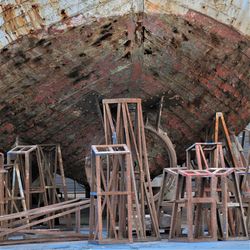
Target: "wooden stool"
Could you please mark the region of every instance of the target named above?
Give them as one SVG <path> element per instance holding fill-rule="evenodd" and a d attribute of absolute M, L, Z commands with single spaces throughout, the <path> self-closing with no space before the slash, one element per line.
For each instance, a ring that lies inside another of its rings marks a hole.
<path fill-rule="evenodd" d="M 198 170 L 213 168 L 219 168 L 217 167 L 225 168 L 224 156 L 223 153 L 222 145 L 221 141 L 216 143 L 196 143 L 192 145 L 187 149 L 186 150 L 186 167 L 189 169 L 200 169 Z M 195 166 L 193 161 L 191 161 L 192 159 L 193 154 L 195 154 L 196 165 Z"/>
<path fill-rule="evenodd" d="M 217 193 L 217 208 L 218 226 L 220 238 L 224 240 L 248 240 L 248 234 L 246 222 L 246 217 L 244 214 L 244 210 L 240 190 L 238 177 L 236 174 L 235 168 L 227 168 L 223 169 L 210 169 L 216 176 L 218 180 Z"/>
<path fill-rule="evenodd" d="M 214 174 L 207 170 L 180 170 L 182 169 L 176 171 L 178 172 L 175 198 L 173 202 L 171 224 L 169 240 L 174 241 L 187 241 L 191 242 L 198 241 L 217 241 L 217 230 L 216 215 L 216 184 L 217 180 Z M 186 220 L 187 222 L 186 233 L 182 226 L 184 211 L 186 211 Z"/>

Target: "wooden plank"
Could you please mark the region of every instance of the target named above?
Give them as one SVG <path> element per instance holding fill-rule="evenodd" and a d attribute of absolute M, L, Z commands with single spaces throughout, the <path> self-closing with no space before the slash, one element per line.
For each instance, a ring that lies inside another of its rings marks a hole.
<path fill-rule="evenodd" d="M 20 219 L 15 221 L 11 221 L 9 224 L 5 224 L 5 227 L 9 227 L 11 228 L 16 225 L 20 225 L 25 223 L 29 223 L 29 221 L 36 219 L 44 215 L 48 215 L 49 214 L 53 215 L 54 213 L 52 212 L 58 212 L 56 211 L 63 209 L 59 207 L 58 207 L 52 210 L 44 210 L 40 211 L 40 213 L 33 214 L 28 216 L 24 218 L 20 218 Z M 84 205 L 86 208 L 89 207 L 89 204 L 85 202 L 80 202 L 76 203 L 70 205 L 72 206 L 61 206 L 66 209 L 69 208 L 74 207 L 78 205 L 79 206 Z M 1 227 L 0 230 L 1 232 Z"/>
<path fill-rule="evenodd" d="M 145 175 L 142 165 L 142 154 L 143 153 L 139 154 L 139 150 L 142 150 L 141 141 L 141 135 L 139 131 L 138 132 L 137 130 L 138 138 L 138 142 L 136 141 L 136 137 L 135 135 L 133 126 L 128 107 L 127 102 L 126 104 L 122 104 L 122 110 L 123 114 L 125 131 L 126 135 L 126 140 L 130 142 L 130 138 L 132 139 L 132 143 L 130 145 L 130 150 L 133 148 L 135 152 L 136 158 L 134 161 L 136 160 L 139 166 L 140 176 L 140 184 L 139 182 L 140 190 L 140 206 L 140 212 L 141 216 L 140 219 L 140 223 L 142 226 L 142 230 L 144 235 L 146 236 L 145 214 L 145 207 L 144 186 L 145 178 L 144 173 Z M 140 131 L 141 127 L 140 124 L 141 122 L 139 118 L 140 116 L 138 115 L 138 128 Z M 137 114 L 138 112 L 138 106 L 137 108 Z M 139 143 L 139 148 L 137 144 L 137 143 Z"/>
<path fill-rule="evenodd" d="M 89 240 L 93 240 L 95 236 L 94 234 L 95 230 L 96 212 L 95 200 L 94 196 L 90 194 L 90 204 L 89 221 Z M 96 190 L 96 175 L 95 160 L 95 156 L 92 150 L 91 153 L 91 181 L 90 186 L 91 192 L 95 192 Z"/>
<path fill-rule="evenodd" d="M 135 177 L 133 163 L 132 156 L 131 159 L 131 169 L 132 177 L 133 189 L 135 196 L 135 203 L 137 215 L 133 217 L 137 219 L 136 221 L 138 224 L 140 235 L 137 236 L 140 238 L 145 238 L 146 236 L 145 223 L 144 218 L 142 221 L 144 214 L 141 213 L 141 209 L 142 207 L 140 203 L 139 202 Z M 128 126 L 127 125 L 128 123 L 127 118 L 126 109 L 124 105 L 122 105 L 122 110 L 124 126 L 125 137 L 126 143 L 132 154 L 131 148 L 131 144 L 129 136 Z M 138 157 L 137 155 L 137 159 L 139 159 Z"/>
<path fill-rule="evenodd" d="M 192 205 L 193 207 L 192 198 L 193 200 L 192 193 L 192 181 L 191 176 L 187 176 L 186 179 L 186 183 L 187 201 L 187 216 L 188 234 L 188 239 L 189 241 L 193 241 L 193 210 Z"/>
<path fill-rule="evenodd" d="M 243 205 L 242 204 L 242 199 L 240 191 L 238 177 L 234 171 L 233 174 L 232 172 L 235 187 L 236 195 L 235 193 L 236 199 L 236 203 L 238 200 L 239 206 L 240 218 L 243 232 L 242 232 L 245 237 L 248 237 L 248 232 L 245 218 Z"/>
<path fill-rule="evenodd" d="M 103 99 L 103 104 L 110 104 L 125 103 L 141 103 L 141 99 L 137 98 L 118 98 L 114 99 Z"/>
<path fill-rule="evenodd" d="M 75 206 L 76 204 L 79 205 L 85 205 L 89 203 L 89 200 L 79 201 L 79 199 L 75 199 L 73 200 L 67 201 L 51 205 L 50 205 L 46 207 L 42 207 L 21 212 L 7 215 L 3 216 L 0 217 L 0 221 L 15 219 L 22 217 L 37 215 L 41 216 L 41 213 L 48 213 L 62 209 L 66 209 Z"/>
<path fill-rule="evenodd" d="M 129 155 L 127 155 L 125 159 L 126 176 L 127 182 L 127 190 L 128 194 L 127 199 L 127 209 L 128 213 L 127 217 L 128 223 L 128 236 L 129 242 L 131 242 L 133 241 L 132 232 L 132 197 L 131 180 L 131 165 L 130 167 L 131 158 L 130 160 L 131 156 Z"/>
<path fill-rule="evenodd" d="M 69 237 L 80 237 L 83 235 L 79 232 L 80 233 L 77 233 L 73 231 L 67 231 L 51 229 L 39 229 L 33 228 L 35 229 L 28 229 L 20 230 L 15 234 L 21 236 L 25 234 L 36 235 L 54 236 Z M 1 228 L 1 231 L 7 231 L 10 229 L 8 228 Z M 12 241 L 12 239 L 9 239 L 9 241 Z M 1 246 L 1 242 L 0 240 L 0 244 Z"/>
<path fill-rule="evenodd" d="M 202 164 L 201 160 L 200 149 L 199 145 L 196 144 L 195 146 L 195 150 L 197 162 L 198 168 L 200 170 L 202 170 Z"/>
<path fill-rule="evenodd" d="M 176 189 L 175 187 L 174 196 L 175 197 L 173 201 L 172 210 L 171 222 L 169 236 L 169 240 L 175 238 L 175 233 L 177 221 L 178 205 L 177 201 L 181 198 L 179 197 L 180 193 L 180 178 L 184 178 L 183 177 L 177 174 Z"/>
<path fill-rule="evenodd" d="M 152 233 L 158 237 L 159 235 L 158 221 L 155 207 L 153 194 L 152 191 L 150 175 L 148 170 L 146 170 L 148 167 L 144 128 L 141 107 L 141 99 L 114 99 L 112 100 L 104 100 L 103 104 L 105 112 L 104 115 L 105 125 L 104 123 L 106 144 L 114 143 L 108 133 L 115 127 L 111 125 L 116 119 L 116 138 L 118 143 L 126 143 L 131 152 L 133 159 L 131 158 L 131 166 L 132 189 L 134 192 L 134 202 L 136 213 L 132 211 L 134 223 L 136 225 L 137 238 L 146 238 L 145 213 L 145 205 L 147 204 L 149 208 L 153 226 L 152 229 Z M 121 218 L 120 222 L 121 230 L 121 235 L 123 234 L 125 222 L 123 214 L 124 209 L 120 207 Z M 112 104 L 112 108 L 117 108 L 116 116 L 111 118 L 111 111 L 108 119 L 107 109 L 111 110 L 109 104 Z M 120 196 L 120 206 L 124 207 L 122 204 L 126 196 Z M 137 182 L 135 174 L 136 171 L 138 171 L 138 184 Z M 135 170 L 133 165 L 135 161 L 137 165 Z M 132 111 L 128 105 L 133 105 L 133 109 Z M 137 189 L 137 184 L 139 185 L 139 189 Z M 122 178 L 124 178 L 124 174 L 122 174 Z M 115 204 L 111 203 L 115 206 Z"/>
<path fill-rule="evenodd" d="M 211 179 L 211 188 L 210 186 L 211 192 L 211 196 L 213 200 L 214 201 L 211 201 L 210 219 L 211 221 L 211 237 L 215 240 L 217 240 L 217 220 L 216 215 L 217 207 L 216 203 L 217 187 L 217 182 L 218 180 L 216 176 L 213 176 Z"/>
<path fill-rule="evenodd" d="M 30 161 L 29 154 L 27 153 L 25 153 L 25 179 L 24 183 L 25 191 L 25 200 L 27 209 L 30 209 Z"/>
<path fill-rule="evenodd" d="M 75 224 L 76 230 L 75 232 L 80 234 L 81 226 L 81 212 L 80 207 L 78 207 L 75 213 Z"/>
<path fill-rule="evenodd" d="M 14 240 L 0 241 L 0 245 L 4 246 L 5 245 L 13 245 L 22 244 L 35 243 L 39 243 L 56 242 L 62 242 L 62 240 L 65 241 L 76 241 L 85 240 L 89 237 L 87 235 L 75 236 L 76 237 L 70 236 L 66 237 L 65 235 L 62 235 L 62 237 L 58 237 L 48 238 L 49 237 L 43 238 L 34 238 L 30 239 Z"/>
<path fill-rule="evenodd" d="M 101 196 L 97 196 L 97 205 L 98 215 L 99 215 L 97 219 L 98 221 L 98 239 L 101 240 L 102 240 L 102 227 L 103 229 L 102 220 L 102 213 Z M 100 193 L 101 193 L 101 181 L 100 164 L 100 156 L 96 156 L 95 158 L 96 172 L 96 178 L 97 192 Z"/>
<path fill-rule="evenodd" d="M 149 192 L 149 203 L 151 203 L 152 208 L 150 212 L 151 212 L 151 219 L 153 223 L 153 231 L 155 235 L 156 238 L 160 238 L 159 230 L 159 226 L 157 218 L 156 210 L 155 205 L 151 183 L 151 180 L 149 171 L 148 158 L 146 144 L 146 140 L 144 126 L 143 120 L 142 111 L 141 105 L 138 105 L 138 115 L 140 116 L 140 120 L 141 124 L 140 123 L 141 128 L 142 142 L 142 148 L 144 163 L 144 167 L 145 175 L 147 182 L 147 189 L 149 189 L 145 192 Z"/>
<path fill-rule="evenodd" d="M 49 221 L 49 220 L 57 218 L 74 212 L 79 208 L 73 208 L 66 211 L 50 216 L 46 217 L 42 219 L 36 220 L 32 222 L 20 226 L 15 228 L 12 228 L 4 232 L 2 232 L 0 233 L 0 237 L 6 236 L 24 229 L 29 228 L 33 226 L 37 225 L 41 223 Z M 83 205 L 82 204 L 81 209 L 83 209 L 88 207 L 88 205 Z"/>
<path fill-rule="evenodd" d="M 218 142 L 219 130 L 219 113 L 218 112 L 216 113 L 215 124 L 214 138 L 214 142 Z"/>
<path fill-rule="evenodd" d="M 205 155 L 201 146 L 199 144 L 200 151 L 203 161 L 205 165 L 205 169 L 209 169 L 209 168 Z"/>
<path fill-rule="evenodd" d="M 216 115 L 216 119 L 215 136 L 215 142 L 218 142 L 219 130 L 219 117 L 221 120 L 223 131 L 223 132 L 226 138 L 226 142 L 228 147 L 228 151 L 234 167 L 237 168 L 238 166 L 237 162 L 233 153 L 231 140 L 230 137 L 225 121 L 223 114 L 221 112 L 217 112 Z"/>

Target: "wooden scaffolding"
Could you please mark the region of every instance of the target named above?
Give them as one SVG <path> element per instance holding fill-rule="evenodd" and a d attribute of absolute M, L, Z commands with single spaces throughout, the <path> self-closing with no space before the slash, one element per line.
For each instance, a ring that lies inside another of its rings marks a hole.
<path fill-rule="evenodd" d="M 68 200 L 63 164 L 60 145 L 19 145 L 7 152 L 7 164 L 9 171 L 11 201 L 10 199 L 10 213 L 13 213 L 16 206 L 21 201 L 22 204 L 16 212 L 32 208 L 32 200 L 36 200 L 35 205 L 36 207 L 45 206 L 59 202 L 58 191 L 58 187 L 56 184 L 56 173 L 60 174 L 62 179 L 62 183 L 61 187 L 64 195 L 64 200 Z M 24 199 L 26 203 L 22 203 Z"/>
<path fill-rule="evenodd" d="M 92 171 L 91 178 L 91 195 L 90 218 L 89 224 L 90 226 L 90 235 L 89 240 L 93 242 L 104 243 L 129 242 L 133 242 L 132 233 L 132 201 L 131 168 L 131 155 L 126 145 L 121 144 L 113 145 L 101 145 L 95 146 L 93 144 L 91 154 L 92 155 L 91 166 Z M 136 222 L 133 226 L 137 227 Z"/>
<path fill-rule="evenodd" d="M 120 99 L 104 99 L 103 104 L 104 122 L 105 140 L 106 144 L 126 144 L 131 152 L 131 165 L 133 166 L 131 170 L 132 178 L 132 189 L 135 194 L 133 201 L 133 209 L 135 209 L 134 217 L 139 218 L 138 229 L 138 240 L 146 240 L 148 237 L 146 231 L 150 232 L 150 236 L 155 239 L 159 239 L 160 236 L 155 204 L 152 189 L 149 168 L 145 135 L 143 116 L 142 112 L 141 99 L 122 98 Z M 146 214 L 149 215 L 152 226 L 149 231 L 146 227 Z"/>

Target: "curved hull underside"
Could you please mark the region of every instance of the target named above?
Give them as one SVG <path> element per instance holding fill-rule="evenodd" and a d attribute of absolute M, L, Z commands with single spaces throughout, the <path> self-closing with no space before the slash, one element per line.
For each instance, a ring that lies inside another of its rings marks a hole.
<path fill-rule="evenodd" d="M 0 146 L 6 151 L 15 141 L 17 135 L 29 144 L 46 143 L 61 143 L 65 162 L 66 175 L 85 182 L 85 177 L 82 173 L 85 158 L 90 150 L 90 145 L 100 143 L 103 137 L 100 104 L 103 98 L 133 97 L 142 98 L 144 112 L 150 122 L 154 124 L 160 97 L 164 95 L 164 101 L 161 125 L 175 145 L 179 162 L 184 159 L 185 148 L 194 142 L 201 140 L 205 130 L 209 127 L 216 112 L 224 112 L 231 127 L 237 133 L 250 122 L 250 75 L 249 71 L 250 63 L 250 9 L 248 1 L 232 1 L 229 7 L 221 1 L 134 1 L 81 1 L 59 1 L 18 1 L 8 4 L 1 2 L 0 35 L 0 43 L 2 47 L 0 54 L 0 92 L 1 96 L 0 107 L 1 122 L 0 133 Z M 233 2 L 243 5 L 236 8 Z"/>

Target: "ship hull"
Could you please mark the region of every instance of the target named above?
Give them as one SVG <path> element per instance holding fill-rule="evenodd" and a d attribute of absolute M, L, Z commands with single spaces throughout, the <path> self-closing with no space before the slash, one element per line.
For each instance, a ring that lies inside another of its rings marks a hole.
<path fill-rule="evenodd" d="M 179 164 L 185 160 L 185 149 L 194 142 L 203 140 L 207 130 L 211 127 L 215 112 L 223 112 L 231 129 L 238 133 L 250 122 L 249 110 L 250 84 L 249 66 L 250 62 L 250 43 L 247 30 L 240 26 L 238 30 L 200 12 L 189 9 L 184 13 L 169 13 L 154 3 L 162 1 L 145 1 L 144 10 L 139 1 L 134 10 L 123 13 L 115 8 L 107 15 L 85 17 L 82 12 L 74 16 L 69 16 L 66 10 L 60 12 L 61 20 L 45 28 L 39 18 L 37 28 L 28 34 L 19 32 L 1 51 L 0 64 L 1 90 L 1 111 L 0 145 L 4 151 L 8 150 L 15 141 L 17 136 L 27 144 L 53 143 L 61 143 L 64 157 L 66 175 L 74 178 L 83 183 L 87 183 L 84 171 L 85 158 L 89 155 L 91 144 L 103 143 L 103 135 L 101 102 L 103 98 L 133 97 L 142 98 L 144 115 L 151 125 L 155 125 L 160 99 L 164 96 L 161 126 L 175 145 Z M 160 173 L 162 168 L 168 165 L 166 157 L 159 154 L 161 145 L 157 142 L 149 142 L 149 150 L 158 161 L 151 165 L 152 176 Z M 8 28 L 15 30 L 17 26 L 13 25 Z"/>

